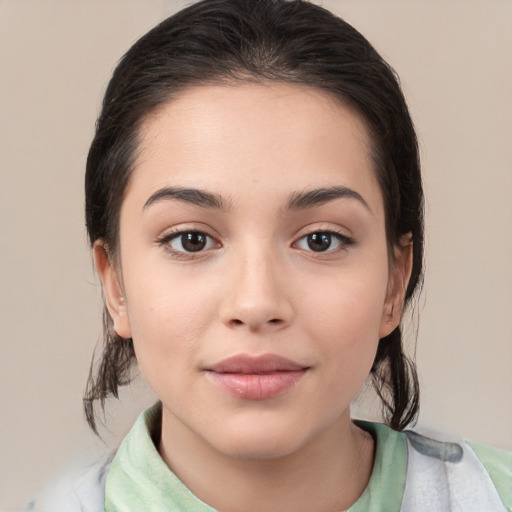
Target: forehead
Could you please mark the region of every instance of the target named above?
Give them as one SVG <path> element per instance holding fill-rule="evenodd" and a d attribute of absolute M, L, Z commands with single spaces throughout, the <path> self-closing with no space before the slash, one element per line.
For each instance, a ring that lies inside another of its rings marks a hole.
<path fill-rule="evenodd" d="M 141 127 L 139 148 L 129 189 L 145 189 L 146 195 L 165 185 L 199 186 L 221 192 L 232 187 L 235 196 L 249 180 L 254 188 L 268 186 L 289 193 L 290 189 L 301 189 L 322 186 L 342 185 L 355 187 L 370 195 L 369 201 L 381 201 L 370 152 L 371 142 L 364 121 L 350 108 L 324 92 L 307 86 L 279 83 L 269 84 L 241 83 L 234 85 L 214 85 L 193 87 L 185 90 L 148 117 Z"/>

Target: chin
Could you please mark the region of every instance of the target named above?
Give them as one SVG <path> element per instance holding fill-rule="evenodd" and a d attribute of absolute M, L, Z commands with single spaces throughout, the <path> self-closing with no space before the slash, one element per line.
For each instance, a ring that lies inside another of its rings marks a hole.
<path fill-rule="evenodd" d="M 297 429 L 297 425 L 287 425 L 280 422 L 266 422 L 256 420 L 244 425 L 236 424 L 228 428 L 224 425 L 221 432 L 214 433 L 210 430 L 209 443 L 213 448 L 227 457 L 243 460 L 250 460 L 279 459 L 290 455 L 307 445 L 311 437 L 309 432 Z"/>
<path fill-rule="evenodd" d="M 234 459 L 245 460 L 267 460 L 278 459 L 286 457 L 297 451 L 301 447 L 301 442 L 296 442 L 288 436 L 280 436 L 278 437 L 269 435 L 267 436 L 244 436 L 243 438 L 231 439 L 224 444 L 218 445 L 216 448 L 226 456 Z"/>

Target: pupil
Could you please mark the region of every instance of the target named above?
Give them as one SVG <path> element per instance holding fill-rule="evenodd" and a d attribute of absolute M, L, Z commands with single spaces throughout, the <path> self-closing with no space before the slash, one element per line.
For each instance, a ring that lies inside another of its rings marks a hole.
<path fill-rule="evenodd" d="M 308 235 L 307 242 L 309 247 L 312 251 L 319 252 L 329 249 L 331 242 L 331 235 L 327 233 L 315 233 Z"/>
<path fill-rule="evenodd" d="M 205 248 L 206 242 L 206 237 L 201 233 L 192 232 L 188 233 L 182 235 L 181 241 L 184 249 L 189 252 L 196 252 L 200 251 Z"/>

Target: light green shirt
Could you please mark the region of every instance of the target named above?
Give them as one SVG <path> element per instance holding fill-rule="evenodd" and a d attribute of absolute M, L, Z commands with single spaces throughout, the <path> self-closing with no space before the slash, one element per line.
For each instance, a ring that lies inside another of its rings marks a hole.
<path fill-rule="evenodd" d="M 214 509 L 194 496 L 170 469 L 159 455 L 151 436 L 159 427 L 161 419 L 161 408 L 159 403 L 141 415 L 128 435 L 121 444 L 113 460 L 107 477 L 105 491 L 105 512 L 166 512 L 175 511 L 198 512 L 215 512 Z M 416 434 L 408 434 L 394 431 L 382 424 L 363 422 L 357 422 L 362 428 L 371 433 L 376 442 L 374 466 L 370 480 L 363 493 L 347 512 L 400 512 L 409 471 L 407 467 L 408 455 L 408 438 L 420 453 L 420 460 L 432 460 L 445 457 L 441 464 L 452 464 L 450 457 L 462 457 L 463 450 L 458 444 L 435 441 Z M 477 444 L 470 445 L 490 474 L 494 486 L 490 492 L 497 490 L 505 507 L 500 510 L 512 510 L 512 454 Z M 429 493 L 428 488 L 423 489 L 420 482 L 418 492 L 426 492 L 428 503 Z M 448 510 L 442 505 L 434 510 Z"/>

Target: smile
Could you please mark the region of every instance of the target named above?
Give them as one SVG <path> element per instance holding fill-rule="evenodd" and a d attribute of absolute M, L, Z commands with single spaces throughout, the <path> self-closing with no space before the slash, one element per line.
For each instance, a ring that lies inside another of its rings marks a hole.
<path fill-rule="evenodd" d="M 268 354 L 260 356 L 239 355 L 224 360 L 206 369 L 206 376 L 213 383 L 234 396 L 248 400 L 263 400 L 276 397 L 298 383 L 304 376 L 309 368 L 277 355 Z"/>

